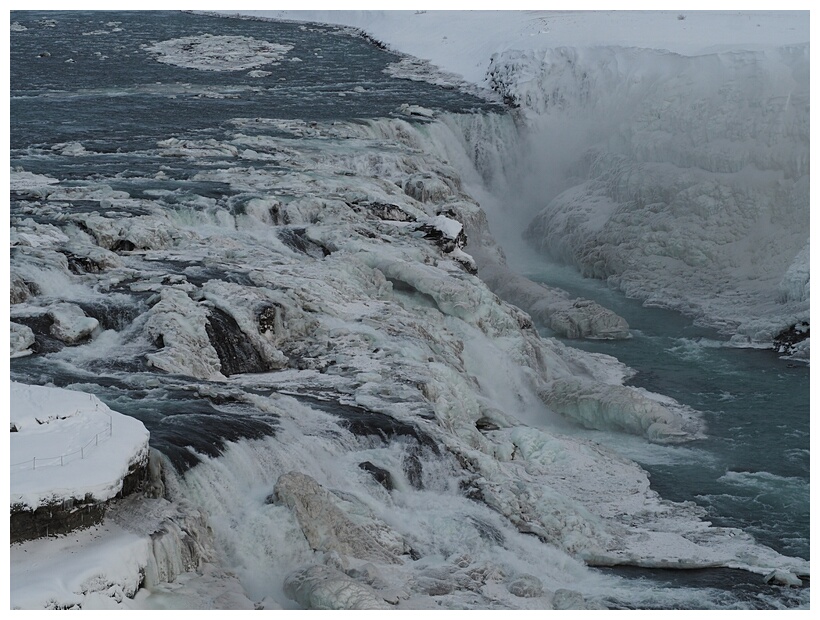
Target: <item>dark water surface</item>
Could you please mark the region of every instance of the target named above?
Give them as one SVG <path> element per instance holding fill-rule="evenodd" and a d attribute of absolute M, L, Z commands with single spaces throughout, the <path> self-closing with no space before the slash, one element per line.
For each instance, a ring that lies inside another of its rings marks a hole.
<path fill-rule="evenodd" d="M 393 115 L 401 104 L 422 102 L 425 106 L 457 112 L 491 107 L 475 97 L 425 83 L 391 78 L 383 70 L 399 56 L 380 49 L 365 39 L 334 26 L 232 19 L 183 13 L 74 11 L 12 12 L 10 18 L 28 30 L 11 32 L 11 150 L 81 140 L 89 150 L 109 152 L 153 147 L 157 140 L 182 133 L 211 132 L 229 119 L 240 117 L 299 119 L 307 121 L 383 117 Z M 253 78 L 248 71 L 205 71 L 157 62 L 154 55 L 143 47 L 156 42 L 203 34 L 242 36 L 293 47 L 280 62 L 258 67 L 272 74 Z"/>

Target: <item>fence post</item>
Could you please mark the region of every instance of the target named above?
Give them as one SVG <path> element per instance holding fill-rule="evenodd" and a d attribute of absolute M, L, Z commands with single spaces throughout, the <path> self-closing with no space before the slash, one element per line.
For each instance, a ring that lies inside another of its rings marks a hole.
<path fill-rule="evenodd" d="M 109 436 L 113 436 L 113 418 L 109 417 Z M 94 439 L 94 445 L 99 446 L 99 437 L 101 433 L 96 433 Z M 90 446 L 90 442 L 85 446 L 81 447 L 81 459 L 85 458 L 84 452 L 85 448 Z M 61 466 L 65 465 L 64 458 L 71 455 L 60 455 L 59 457 Z M 36 469 L 36 457 L 32 457 L 32 468 Z M 12 467 L 21 466 L 25 464 L 25 460 L 16 464 L 12 464 Z M 55 461 L 57 457 L 46 457 L 46 460 L 51 459 Z M 76 454 L 76 452 L 72 452 L 71 454 Z"/>

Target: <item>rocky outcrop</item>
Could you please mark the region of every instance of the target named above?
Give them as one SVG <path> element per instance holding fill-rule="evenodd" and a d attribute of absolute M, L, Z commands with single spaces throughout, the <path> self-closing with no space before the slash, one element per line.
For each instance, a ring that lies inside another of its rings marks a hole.
<path fill-rule="evenodd" d="M 286 579 L 284 586 L 286 594 L 306 609 L 324 610 L 337 609 L 389 609 L 390 607 L 374 589 L 349 577 L 344 573 L 329 566 L 312 566 L 295 572 Z"/>
<path fill-rule="evenodd" d="M 113 500 L 97 501 L 89 494 L 81 500 L 68 499 L 41 506 L 31 510 L 21 505 L 12 505 L 10 519 L 10 540 L 12 544 L 34 539 L 62 535 L 75 530 L 88 528 L 101 523 L 111 502 L 141 490 L 149 480 L 148 463 L 147 459 L 132 466 L 122 481 L 122 489 Z"/>
<path fill-rule="evenodd" d="M 389 564 L 402 564 L 401 560 L 390 550 L 385 547 L 363 527 L 353 522 L 334 503 L 330 493 L 321 487 L 313 478 L 299 472 L 289 472 L 279 477 L 274 492 L 275 496 L 292 510 L 311 548 L 318 551 L 334 552 L 360 559 L 376 561 Z"/>

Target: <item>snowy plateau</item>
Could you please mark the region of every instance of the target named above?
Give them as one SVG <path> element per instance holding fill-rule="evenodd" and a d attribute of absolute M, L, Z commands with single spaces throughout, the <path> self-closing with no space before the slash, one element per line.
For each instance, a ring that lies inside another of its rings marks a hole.
<path fill-rule="evenodd" d="M 605 436 L 653 454 L 698 459 L 693 443 L 710 434 L 701 412 L 669 396 L 628 384 L 635 372 L 617 359 L 564 344 L 575 339 L 624 340 L 633 337 L 628 321 L 603 305 L 527 279 L 524 265 L 540 252 L 651 306 L 672 309 L 720 332 L 729 348 L 781 348 L 782 363 L 809 362 L 809 13 L 244 11 L 190 17 L 214 22 L 212 33 L 156 35 L 130 52 L 146 64 L 190 73 L 190 81 L 114 87 L 108 97 L 152 96 L 224 106 L 261 95 L 265 81 L 323 59 L 325 51 L 237 32 L 275 19 L 328 38 L 365 37 L 402 56 L 383 73 L 482 98 L 493 112 L 454 113 L 406 100 L 384 117 L 346 120 L 233 116 L 218 128 L 136 136 L 131 152 L 107 150 L 90 138 L 14 147 L 10 242 L 11 512 L 94 500 L 105 505 L 105 518 L 92 527 L 11 544 L 11 609 L 579 609 L 745 606 L 696 587 L 665 590 L 600 568 L 707 569 L 750 574 L 755 582 L 789 592 L 771 605 L 808 607 L 809 560 L 776 551 L 738 527 L 711 524 L 702 505 L 662 498 L 643 468 L 608 445 Z M 11 37 L 67 27 L 61 18 L 35 20 L 22 12 L 12 14 Z M 85 40 L 122 37 L 130 22 L 99 17 L 81 33 Z M 123 481 L 137 464 L 149 472 L 137 493 L 120 498 Z M 367 95 L 371 85 L 332 84 L 335 101 Z M 71 63 L 111 61 L 100 51 Z M 79 96 L 100 95 L 91 84 Z"/>

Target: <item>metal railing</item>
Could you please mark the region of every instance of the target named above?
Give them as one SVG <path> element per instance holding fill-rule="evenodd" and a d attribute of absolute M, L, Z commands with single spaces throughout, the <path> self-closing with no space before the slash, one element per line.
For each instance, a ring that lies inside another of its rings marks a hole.
<path fill-rule="evenodd" d="M 10 467 L 15 468 L 26 469 L 30 466 L 33 470 L 39 467 L 58 466 L 63 466 L 73 461 L 80 459 L 84 459 L 95 446 L 99 445 L 100 441 L 110 438 L 113 434 L 113 419 L 109 414 L 105 414 L 109 419 L 108 428 L 95 434 L 87 443 L 78 450 L 57 456 L 49 457 L 40 457 L 36 456 L 18 463 L 11 464 Z M 81 414 L 78 409 L 75 414 Z"/>

